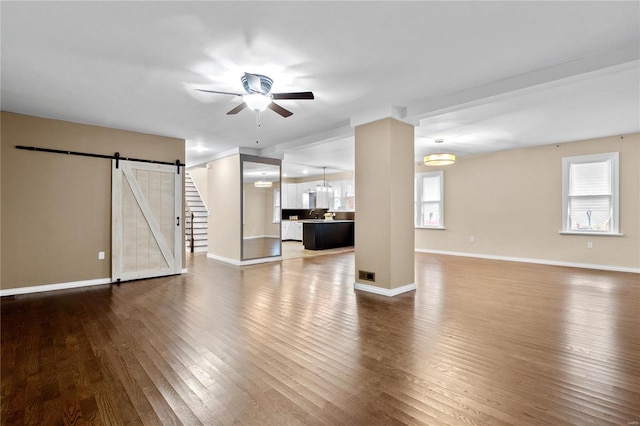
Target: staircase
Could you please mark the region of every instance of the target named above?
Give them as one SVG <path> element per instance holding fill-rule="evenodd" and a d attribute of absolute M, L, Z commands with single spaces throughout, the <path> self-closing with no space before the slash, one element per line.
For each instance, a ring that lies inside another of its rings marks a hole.
<path fill-rule="evenodd" d="M 186 250 L 193 252 L 207 251 L 208 239 L 208 210 L 202 199 L 198 190 L 193 181 L 189 172 L 185 172 L 185 197 L 186 201 L 185 216 L 185 226 Z M 193 248 L 191 247 L 192 237 L 192 227 L 193 229 Z M 192 215 L 193 217 L 193 225 L 192 222 Z"/>

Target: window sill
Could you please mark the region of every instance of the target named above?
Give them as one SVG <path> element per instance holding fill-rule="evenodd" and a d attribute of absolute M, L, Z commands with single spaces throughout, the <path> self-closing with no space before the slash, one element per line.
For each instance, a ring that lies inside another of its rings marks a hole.
<path fill-rule="evenodd" d="M 416 229 L 434 230 L 444 230 L 447 228 L 443 227 L 434 227 L 418 226 L 413 227 Z"/>
<path fill-rule="evenodd" d="M 578 235 L 599 236 L 610 236 L 617 237 L 624 236 L 624 234 L 620 233 L 609 233 L 595 232 L 583 231 L 585 232 L 577 231 L 559 231 L 558 233 L 562 235 Z"/>

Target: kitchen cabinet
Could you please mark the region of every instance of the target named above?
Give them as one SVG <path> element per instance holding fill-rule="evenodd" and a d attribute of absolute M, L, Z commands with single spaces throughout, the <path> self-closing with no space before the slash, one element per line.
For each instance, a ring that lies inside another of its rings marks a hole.
<path fill-rule="evenodd" d="M 281 238 L 283 241 L 288 240 L 302 241 L 303 227 L 302 222 L 294 221 L 283 220 L 281 223 L 281 234 L 282 234 Z"/>
<path fill-rule="evenodd" d="M 297 222 L 297 221 L 292 223 L 289 234 L 290 234 L 291 240 L 302 241 L 303 233 L 303 223 L 301 222 Z"/>
<path fill-rule="evenodd" d="M 282 183 L 282 209 L 298 209 L 302 208 L 302 194 L 301 189 L 298 184 L 292 183 Z"/>
<path fill-rule="evenodd" d="M 299 184 L 290 184 L 289 191 L 289 202 L 290 208 L 295 208 L 297 209 L 302 208 L 302 192 Z"/>
<path fill-rule="evenodd" d="M 316 190 L 317 182 L 313 181 L 314 182 L 303 182 L 299 184 L 301 187 L 301 191 L 302 193 L 307 192 L 315 192 Z"/>
<path fill-rule="evenodd" d="M 304 223 L 303 236 L 303 244 L 305 249 L 314 250 L 318 250 L 350 246 L 354 246 L 354 231 L 355 225 L 354 221 L 342 220 L 337 221 L 310 221 Z"/>

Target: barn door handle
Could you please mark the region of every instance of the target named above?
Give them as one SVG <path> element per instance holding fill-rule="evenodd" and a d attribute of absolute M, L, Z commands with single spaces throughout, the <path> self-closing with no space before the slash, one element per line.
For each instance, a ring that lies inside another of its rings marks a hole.
<path fill-rule="evenodd" d="M 177 220 L 177 222 L 176 226 L 180 226 L 180 218 L 178 215 Z"/>

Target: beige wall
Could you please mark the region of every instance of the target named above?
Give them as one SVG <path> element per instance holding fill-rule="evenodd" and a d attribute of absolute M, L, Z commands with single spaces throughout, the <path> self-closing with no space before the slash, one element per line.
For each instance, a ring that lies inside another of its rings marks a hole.
<path fill-rule="evenodd" d="M 241 203 L 241 188 L 240 155 L 236 154 L 213 161 L 208 164 L 207 190 L 208 194 L 207 198 L 212 201 L 208 206 L 210 213 L 208 228 L 208 254 L 215 257 L 220 257 L 237 261 L 241 261 L 241 213 L 240 209 Z"/>
<path fill-rule="evenodd" d="M 209 208 L 208 195 L 208 170 L 205 165 L 205 167 L 194 167 L 187 169 L 190 174 L 195 185 L 199 192 L 201 197 L 208 209 Z"/>
<path fill-rule="evenodd" d="M 1 116 L 1 160 L 2 168 L 1 241 L 2 263 L 0 288 L 5 289 L 109 278 L 111 274 L 111 161 L 104 159 L 19 150 L 14 147 L 20 145 L 112 155 L 118 151 L 123 157 L 142 158 L 174 162 L 177 158 L 184 162 L 184 140 L 3 112 Z M 105 260 L 98 260 L 98 251 L 105 251 Z"/>
<path fill-rule="evenodd" d="M 413 182 L 414 148 L 414 131 L 413 127 L 393 119 L 386 119 L 356 127 L 355 132 L 355 169 L 356 203 L 358 214 L 355 230 L 355 253 L 356 281 L 363 284 L 389 289 L 414 284 Z M 371 282 L 358 280 L 358 270 L 376 272 L 376 282 Z"/>
<path fill-rule="evenodd" d="M 416 229 L 416 249 L 444 251 L 477 255 L 523 258 L 544 261 L 598 265 L 636 269 L 640 268 L 640 134 L 627 135 L 501 152 L 459 159 L 454 165 L 444 167 L 444 231 Z M 620 229 L 624 236 L 560 235 L 562 211 L 562 157 L 620 151 Z M 416 172 L 439 169 L 421 165 L 415 168 Z M 587 249 L 587 242 L 593 242 L 593 249 Z M 470 236 L 475 237 L 475 242 L 470 242 Z"/>

